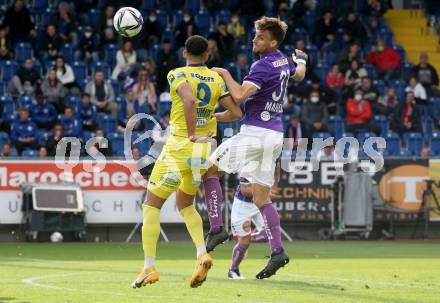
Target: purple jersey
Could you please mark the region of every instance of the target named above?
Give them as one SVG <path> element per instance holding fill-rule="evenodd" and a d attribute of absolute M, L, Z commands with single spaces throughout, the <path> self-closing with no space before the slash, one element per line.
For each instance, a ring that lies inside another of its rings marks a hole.
<path fill-rule="evenodd" d="M 287 56 L 280 51 L 270 52 L 252 64 L 249 74 L 244 78 L 243 83 L 250 83 L 258 88 L 257 92 L 246 100 L 244 104 L 244 117 L 241 123 L 275 130 L 283 133 L 283 122 L 282 118 L 284 101 L 286 96 L 286 91 L 289 78 L 295 74 L 295 66 L 293 62 L 287 58 Z"/>
<path fill-rule="evenodd" d="M 235 195 L 236 198 L 242 201 L 252 203 L 253 201 L 253 197 L 251 196 L 246 196 L 241 193 L 241 184 L 250 184 L 250 183 L 247 179 L 243 178 L 240 178 L 239 180 L 239 184 L 237 187 Z"/>

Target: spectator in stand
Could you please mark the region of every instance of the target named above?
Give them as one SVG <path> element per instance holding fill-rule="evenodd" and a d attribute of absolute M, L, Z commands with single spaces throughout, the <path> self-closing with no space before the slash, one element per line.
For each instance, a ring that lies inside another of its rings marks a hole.
<path fill-rule="evenodd" d="M 361 85 L 359 88 L 363 93 L 363 99 L 364 99 L 368 100 L 374 114 L 380 115 L 381 114 L 386 114 L 386 109 L 378 103 L 378 99 L 380 95 L 380 94 L 377 88 L 371 83 L 371 79 L 367 77 L 363 77 L 361 81 Z"/>
<path fill-rule="evenodd" d="M 333 65 L 331 69 L 327 75 L 325 79 L 328 87 L 337 91 L 339 91 L 343 88 L 345 80 L 344 77 L 339 70 L 339 66 L 335 64 L 336 65 Z"/>
<path fill-rule="evenodd" d="M 430 115 L 433 121 L 434 127 L 438 130 L 440 130 L 440 102 L 433 102 L 432 105 L 432 107 L 430 111 Z"/>
<path fill-rule="evenodd" d="M 154 83 L 152 84 L 156 84 L 157 82 L 157 68 L 155 63 L 153 59 L 149 57 L 147 57 L 143 65 L 143 68 L 148 71 L 150 81 Z"/>
<path fill-rule="evenodd" d="M 77 45 L 78 41 L 78 37 L 76 32 L 77 24 L 74 15 L 69 12 L 69 4 L 63 1 L 58 4 L 58 13 L 52 18 L 51 23 L 57 26 L 60 37 L 64 43 L 71 43 Z"/>
<path fill-rule="evenodd" d="M 368 40 L 367 31 L 364 26 L 359 20 L 354 12 L 348 13 L 345 21 L 344 21 L 342 26 L 344 34 L 343 35 L 343 39 L 345 43 L 350 44 L 355 42 L 361 44 L 359 45 L 364 45 Z"/>
<path fill-rule="evenodd" d="M 339 54 L 338 60 L 338 64 L 341 71 L 345 72 L 350 69 L 352 61 L 356 60 L 361 63 L 362 59 L 362 58 L 360 46 L 358 43 L 352 43 L 348 49 L 346 49 L 342 50 Z"/>
<path fill-rule="evenodd" d="M 210 38 L 208 40 L 208 48 L 209 58 L 207 62 L 206 61 L 206 65 L 210 68 L 218 66 L 223 66 L 223 60 L 220 55 L 218 50 L 217 43 L 214 39 Z"/>
<path fill-rule="evenodd" d="M 113 19 L 115 12 L 115 7 L 112 5 L 107 5 L 105 9 L 105 13 L 101 16 L 97 23 L 97 33 L 99 38 L 100 46 L 102 47 L 106 44 L 116 43 L 117 41 L 117 37 L 113 24 Z"/>
<path fill-rule="evenodd" d="M 300 116 L 301 110 L 301 106 L 303 97 L 305 94 L 305 92 L 300 90 L 301 86 L 296 86 L 300 83 L 293 81 L 289 81 L 287 88 L 286 99 L 283 104 L 283 113 L 286 115 L 294 114 L 298 116 Z"/>
<path fill-rule="evenodd" d="M 95 132 L 95 137 L 97 141 L 96 143 L 91 146 L 91 148 L 94 148 L 101 153 L 106 157 L 112 157 L 113 155 L 112 145 L 110 140 L 109 140 L 104 137 L 104 132 L 101 128 L 97 128 Z M 90 151 L 90 147 L 88 151 L 90 155 L 91 154 L 92 154 Z"/>
<path fill-rule="evenodd" d="M 126 40 L 123 44 L 121 48 L 117 51 L 116 56 L 116 65 L 112 73 L 112 78 L 113 80 L 117 80 L 119 75 L 126 72 L 130 67 L 132 65 L 136 63 L 136 52 L 134 51 L 132 42 L 130 40 Z"/>
<path fill-rule="evenodd" d="M 284 133 L 284 137 L 293 139 L 293 141 L 288 141 L 288 145 L 289 150 L 296 150 L 300 139 L 303 138 L 302 127 L 301 123 L 298 116 L 296 114 L 292 114 L 291 117 L 290 122 L 286 129 Z"/>
<path fill-rule="evenodd" d="M 220 57 L 225 61 L 233 61 L 236 55 L 236 51 L 235 42 L 234 36 L 227 31 L 227 27 L 225 22 L 218 22 L 217 32 L 210 36 L 216 41 Z"/>
<path fill-rule="evenodd" d="M 58 114 L 64 113 L 64 98 L 67 94 L 67 90 L 61 82 L 57 77 L 57 72 L 55 68 L 50 68 L 47 75 L 47 78 L 43 80 L 41 87 L 44 97 L 48 102 L 54 106 Z"/>
<path fill-rule="evenodd" d="M 65 136 L 67 137 L 71 137 L 80 138 L 82 134 L 82 125 L 80 121 L 74 115 L 74 113 L 72 107 L 66 105 L 64 114 L 61 118 L 61 124 L 63 127 L 63 131 Z"/>
<path fill-rule="evenodd" d="M 429 62 L 429 58 L 427 52 L 421 52 L 420 55 L 420 60 L 419 64 L 413 67 L 411 71 L 411 74 L 416 77 L 418 81 L 424 86 L 429 96 L 440 96 L 440 91 L 438 90 L 439 80 L 438 74 L 436 70 Z"/>
<path fill-rule="evenodd" d="M 84 61 L 88 64 L 93 61 L 99 61 L 99 55 L 97 49 L 97 45 L 96 45 L 94 32 L 92 27 L 86 26 L 82 35 L 79 41 L 77 49 L 75 52 L 75 60 L 80 61 Z"/>
<path fill-rule="evenodd" d="M 150 10 L 148 16 L 144 22 L 143 29 L 141 33 L 141 39 L 143 46 L 143 47 L 159 43 L 161 40 L 163 30 L 161 25 L 157 19 L 157 15 L 155 10 Z"/>
<path fill-rule="evenodd" d="M 324 85 L 321 85 L 319 78 L 315 77 L 312 80 L 312 84 L 310 89 L 306 92 L 306 97 L 304 101 L 307 101 L 307 99 L 310 95 L 312 90 L 318 91 L 319 93 L 319 100 L 325 104 L 327 105 L 327 109 L 329 114 L 332 115 L 336 114 L 337 110 L 337 97 L 336 92 Z"/>
<path fill-rule="evenodd" d="M 142 107 L 142 111 L 146 113 L 155 113 L 156 111 L 157 96 L 154 84 L 150 81 L 149 74 L 147 70 L 141 70 L 138 74 L 137 82 L 132 89 L 137 100 L 138 100 L 140 107 Z"/>
<path fill-rule="evenodd" d="M 362 131 L 374 132 L 378 137 L 381 131 L 380 127 L 370 122 L 373 114 L 371 109 L 370 102 L 363 97 L 363 91 L 360 89 L 356 89 L 354 94 L 354 98 L 347 101 L 346 106 L 347 119 L 346 128 L 345 128 L 347 132 L 352 132 L 357 138 L 357 134 Z"/>
<path fill-rule="evenodd" d="M 386 46 L 383 40 L 379 39 L 376 44 L 372 51 L 368 54 L 367 59 L 367 63 L 375 65 L 378 72 L 378 77 L 384 81 L 388 81 L 392 79 L 397 79 L 400 74 L 400 64 L 401 60 L 398 52 L 392 48 Z"/>
<path fill-rule="evenodd" d="M 405 102 L 398 105 L 395 109 L 391 123 L 391 129 L 397 133 L 402 137 L 405 132 L 416 132 L 423 133 L 420 113 L 416 105 L 415 100 L 414 93 L 410 91 L 406 93 L 406 98 Z"/>
<path fill-rule="evenodd" d="M 364 12 L 364 14 L 367 20 L 369 27 L 373 30 L 383 25 L 382 18 L 385 13 L 387 9 L 387 5 L 380 0 L 368 0 Z"/>
<path fill-rule="evenodd" d="M 246 32 L 244 27 L 237 12 L 233 13 L 235 14 L 232 14 L 230 23 L 227 26 L 227 31 L 231 34 L 232 34 L 234 38 L 238 41 L 240 41 L 245 42 L 246 38 Z"/>
<path fill-rule="evenodd" d="M 246 54 L 242 53 L 241 53 L 237 56 L 237 60 L 236 62 L 230 70 L 230 72 L 233 77 L 238 83 L 242 83 L 244 78 L 249 72 L 250 67 L 248 63 L 248 58 Z"/>
<path fill-rule="evenodd" d="M 118 130 L 122 132 L 125 131 L 126 126 L 127 128 L 127 123 L 132 116 L 141 111 L 139 103 L 135 96 L 135 95 L 132 90 L 128 90 L 125 95 L 125 96 L 126 97 L 121 100 L 120 107 L 118 113 Z M 138 124 L 134 125 L 133 130 L 139 130 L 141 127 L 141 123 L 136 123 Z"/>
<path fill-rule="evenodd" d="M 117 104 L 115 102 L 115 96 L 114 91 L 112 85 L 107 82 L 104 77 L 104 72 L 99 69 L 95 71 L 94 80 L 92 80 L 87 84 L 85 88 L 85 92 L 90 95 L 91 99 L 93 105 L 95 105 L 98 113 L 102 113 L 111 114 L 116 117 L 117 108 Z"/>
<path fill-rule="evenodd" d="M 47 154 L 47 148 L 42 146 L 42 147 L 39 148 L 39 158 L 44 159 L 45 157 L 46 159 L 48 155 Z"/>
<path fill-rule="evenodd" d="M 288 28 L 292 29 L 295 28 L 295 19 L 291 11 L 289 11 L 289 5 L 288 3 L 283 1 L 279 3 L 278 10 L 278 15 L 280 19 L 281 20 L 285 22 L 288 26 Z M 288 31 L 285 38 L 284 42 L 290 45 L 293 41 L 294 35 L 293 37 L 293 32 Z"/>
<path fill-rule="evenodd" d="M 368 77 L 368 73 L 366 69 L 361 66 L 358 60 L 354 59 L 351 62 L 350 69 L 347 70 L 345 74 L 345 86 L 349 88 L 350 90 L 350 94 L 351 96 L 354 88 L 355 87 L 360 86 L 362 83 L 362 79 L 366 77 Z"/>
<path fill-rule="evenodd" d="M 320 47 L 328 47 L 326 46 L 335 42 L 337 27 L 337 22 L 334 18 L 333 13 L 329 11 L 326 11 L 318 22 L 316 26 L 316 36 L 315 43 Z"/>
<path fill-rule="evenodd" d="M 16 74 L 12 78 L 8 85 L 7 92 L 14 96 L 20 95 L 19 96 L 27 95 L 25 96 L 31 96 L 34 94 L 36 87 L 40 81 L 40 75 L 38 70 L 33 67 L 33 63 L 32 59 L 28 58 L 24 62 L 22 66 L 17 69 Z"/>
<path fill-rule="evenodd" d="M 378 101 L 385 109 L 386 107 L 386 116 L 389 117 L 393 113 L 395 108 L 399 103 L 398 97 L 396 95 L 395 88 L 390 86 L 387 90 L 386 96 L 382 97 L 379 97 Z"/>
<path fill-rule="evenodd" d="M 63 128 L 61 124 L 58 123 L 54 126 L 53 131 L 53 136 L 50 136 L 47 141 L 46 145 L 47 149 L 47 153 L 49 157 L 55 157 L 58 145 L 58 144 L 64 136 Z M 66 154 L 70 154 L 70 150 L 68 153 L 66 149 Z"/>
<path fill-rule="evenodd" d="M 5 27 L 0 27 L 0 60 L 11 60 L 13 57 L 13 53 L 12 42 L 9 36 Z"/>
<path fill-rule="evenodd" d="M 167 76 L 168 72 L 175 68 L 179 67 L 179 61 L 178 57 L 174 51 L 170 39 L 164 39 L 162 46 L 159 52 L 157 57 L 158 77 L 158 91 L 161 92 L 166 91 L 168 83 L 167 80 Z"/>
<path fill-rule="evenodd" d="M 69 95 L 73 95 L 78 96 L 80 95 L 81 91 L 77 84 L 75 80 L 75 75 L 71 66 L 65 62 L 64 58 L 60 56 L 56 60 L 56 69 L 57 77 L 67 90 Z"/>
<path fill-rule="evenodd" d="M 420 157 L 426 159 L 428 159 L 430 155 L 430 149 L 429 145 L 424 145 L 420 153 Z"/>
<path fill-rule="evenodd" d="M 337 159 L 338 158 L 336 153 L 335 152 L 335 147 L 332 143 L 328 143 L 323 149 L 319 150 L 316 156 L 316 158 L 320 161 L 336 161 Z"/>
<path fill-rule="evenodd" d="M 305 41 L 300 39 L 295 42 L 295 48 L 299 50 L 301 50 L 307 53 L 308 55 L 307 65 L 310 66 L 307 68 L 306 75 L 306 79 L 309 80 L 313 79 L 314 76 L 315 78 L 314 70 L 315 66 L 315 62 L 317 62 L 317 58 L 314 58 L 312 54 L 306 49 Z"/>
<path fill-rule="evenodd" d="M 12 144 L 6 143 L 2 146 L 2 151 L 0 157 L 5 158 L 13 156 L 13 149 L 11 145 Z"/>
<path fill-rule="evenodd" d="M 405 89 L 405 92 L 411 91 L 414 93 L 415 99 L 417 104 L 422 105 L 427 105 L 427 96 L 426 91 L 422 84 L 418 82 L 416 77 L 412 76 L 409 80 L 408 85 Z"/>
<path fill-rule="evenodd" d="M 91 98 L 89 94 L 85 93 L 83 93 L 81 97 L 81 103 L 79 111 L 80 121 L 81 119 L 83 131 L 84 130 L 91 131 L 95 131 L 98 125 L 96 124 L 97 118 L 96 108 L 91 102 Z"/>
<path fill-rule="evenodd" d="M 183 14 L 183 18 L 181 22 L 177 27 L 175 31 L 176 39 L 176 46 L 179 50 L 179 48 L 184 46 L 186 39 L 191 36 L 194 35 L 198 34 L 198 28 L 195 22 L 191 12 L 189 10 L 185 10 Z"/>
<path fill-rule="evenodd" d="M 54 106 L 50 103 L 46 102 L 43 92 L 39 91 L 36 94 L 36 100 L 29 106 L 29 110 L 32 121 L 36 124 L 38 128 L 42 129 L 51 130 L 57 119 L 57 113 Z"/>
<path fill-rule="evenodd" d="M 330 130 L 328 126 L 328 112 L 326 104 L 320 98 L 320 93 L 316 90 L 311 90 L 309 98 L 303 105 L 302 112 L 303 130 L 306 135 L 305 137 L 309 138 L 313 138 L 313 133 L 318 132 L 329 132 Z"/>
<path fill-rule="evenodd" d="M 8 33 L 9 34 L 13 44 L 20 41 L 26 41 L 31 40 L 36 38 L 37 34 L 34 27 L 29 11 L 24 5 L 24 1 L 20 0 L 15 0 L 11 6 L 6 12 L 3 19 L 2 26 L 6 28 Z"/>
<path fill-rule="evenodd" d="M 36 150 L 38 146 L 36 139 L 37 131 L 37 127 L 34 122 L 30 119 L 29 114 L 29 110 L 25 107 L 19 109 L 19 118 L 12 124 L 11 129 L 11 139 L 15 146 L 17 152 L 21 155 L 24 149 L 28 148 Z"/>
<path fill-rule="evenodd" d="M 39 54 L 40 58 L 46 61 L 49 60 L 54 60 L 60 55 L 61 51 L 60 51 L 62 43 L 62 39 L 57 32 L 56 26 L 53 24 L 48 24 L 45 32 L 43 36 L 40 40 L 40 49 Z"/>

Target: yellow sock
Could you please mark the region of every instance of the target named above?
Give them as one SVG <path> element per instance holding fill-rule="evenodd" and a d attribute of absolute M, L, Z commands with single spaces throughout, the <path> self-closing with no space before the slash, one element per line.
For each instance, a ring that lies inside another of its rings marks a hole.
<path fill-rule="evenodd" d="M 203 234 L 203 222 L 201 217 L 193 205 L 191 205 L 179 211 L 184 220 L 188 231 L 197 249 L 197 254 L 198 256 L 202 253 L 206 251 L 206 249 Z"/>
<path fill-rule="evenodd" d="M 156 256 L 156 249 L 157 243 L 160 233 L 160 209 L 151 206 L 145 205 L 143 207 L 143 216 L 142 237 L 143 247 L 145 258 L 154 259 Z"/>

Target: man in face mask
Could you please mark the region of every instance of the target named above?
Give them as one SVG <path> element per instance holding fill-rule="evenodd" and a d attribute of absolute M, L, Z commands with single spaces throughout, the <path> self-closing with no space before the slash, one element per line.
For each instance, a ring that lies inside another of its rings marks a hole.
<path fill-rule="evenodd" d="M 163 29 L 157 17 L 155 10 L 151 10 L 148 15 L 148 19 L 146 19 L 144 23 L 144 27 L 142 33 L 143 36 L 142 43 L 145 43 L 146 45 L 155 44 L 159 42 L 163 31 Z M 136 44 L 135 47 L 136 49 Z"/>
<path fill-rule="evenodd" d="M 83 60 L 87 62 L 94 61 L 99 61 L 99 58 L 97 50 L 97 46 L 95 42 L 93 29 L 89 26 L 85 26 L 84 33 L 80 40 L 79 47 L 79 49 L 75 52 L 75 56 L 76 60 Z"/>
<path fill-rule="evenodd" d="M 310 94 L 307 102 L 303 105 L 302 114 L 302 118 L 304 126 L 304 131 L 307 138 L 312 138 L 314 132 L 329 132 L 328 121 L 328 112 L 327 105 L 320 100 L 320 95 L 318 91 L 312 90 Z"/>
<path fill-rule="evenodd" d="M 183 18 L 181 22 L 176 29 L 176 47 L 179 48 L 183 46 L 184 46 L 186 39 L 191 36 L 194 35 L 198 34 L 199 31 L 197 26 L 195 23 L 191 13 L 189 10 L 185 10 L 183 14 Z"/>
<path fill-rule="evenodd" d="M 346 131 L 353 133 L 357 138 L 357 134 L 362 131 L 367 132 L 374 132 L 378 137 L 381 131 L 380 127 L 370 123 L 372 116 L 372 109 L 369 101 L 364 99 L 363 92 L 361 89 L 356 89 L 354 93 L 353 99 L 349 99 L 346 104 L 347 120 Z"/>
<path fill-rule="evenodd" d="M 400 63 L 401 59 L 398 52 L 392 48 L 386 46 L 383 40 L 379 39 L 376 44 L 372 51 L 368 54 L 367 59 L 367 63 L 375 65 L 378 72 L 378 77 L 382 80 L 387 81 L 391 79 L 395 79 L 399 77 L 400 73 Z"/>

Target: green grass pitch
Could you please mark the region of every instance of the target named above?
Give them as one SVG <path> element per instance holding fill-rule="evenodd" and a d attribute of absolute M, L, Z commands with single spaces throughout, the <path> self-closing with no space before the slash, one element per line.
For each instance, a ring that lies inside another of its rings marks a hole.
<path fill-rule="evenodd" d="M 14 243 L 0 244 L 0 303 L 97 302 L 180 302 L 226 302 L 315 302 L 335 303 L 352 302 L 390 302 L 403 303 L 440 302 L 440 242 L 297 242 L 285 244 L 291 258 L 291 263 L 268 280 L 257 280 L 253 277 L 266 263 L 264 256 L 268 254 L 267 244 L 253 244 L 241 266 L 242 274 L 248 279 L 241 281 L 228 280 L 226 276 L 230 260 L 230 254 L 233 243 L 226 244 L 213 251 L 214 265 L 204 285 L 197 289 L 189 289 L 189 279 L 193 269 L 195 253 L 192 243 L 159 243 L 157 269 L 160 276 L 160 282 L 140 289 L 132 289 L 130 284 L 136 277 L 143 263 L 141 244 L 96 243 L 77 243 L 41 244 Z"/>

